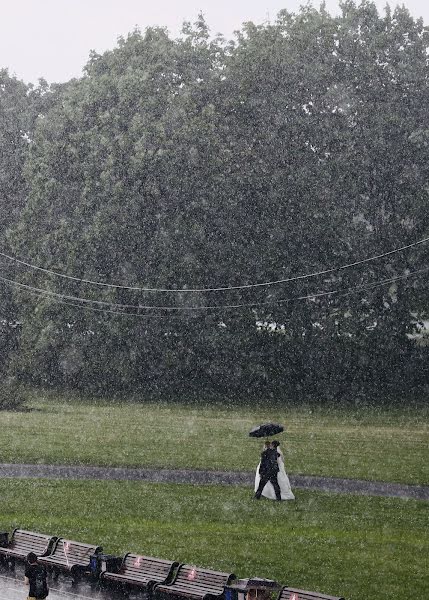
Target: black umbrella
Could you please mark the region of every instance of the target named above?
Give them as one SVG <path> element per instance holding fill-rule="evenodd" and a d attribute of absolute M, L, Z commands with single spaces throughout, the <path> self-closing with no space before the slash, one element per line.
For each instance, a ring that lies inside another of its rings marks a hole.
<path fill-rule="evenodd" d="M 271 423 L 266 423 L 253 428 L 250 432 L 248 436 L 258 438 L 271 436 L 280 433 L 284 431 L 284 427 L 282 425 Z"/>

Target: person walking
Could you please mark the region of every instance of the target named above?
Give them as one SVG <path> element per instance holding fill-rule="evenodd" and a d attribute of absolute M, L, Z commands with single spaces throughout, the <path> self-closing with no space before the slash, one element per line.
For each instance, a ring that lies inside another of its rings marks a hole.
<path fill-rule="evenodd" d="M 270 444 L 261 454 L 261 460 L 259 468 L 259 472 L 260 480 L 259 485 L 255 493 L 254 498 L 259 500 L 262 494 L 263 489 L 268 482 L 272 484 L 275 492 L 276 500 L 281 502 L 281 492 L 277 477 L 279 470 L 278 459 L 280 455 Z"/>
<path fill-rule="evenodd" d="M 25 570 L 25 576 L 24 581 L 27 586 L 29 586 L 29 591 L 27 600 L 45 600 L 49 593 L 47 582 L 47 575 L 45 567 L 37 562 L 37 556 L 34 552 L 30 552 L 27 556 L 27 564 Z"/>
<path fill-rule="evenodd" d="M 272 447 L 278 452 L 279 456 L 278 460 L 279 470 L 278 477 L 277 477 L 281 492 L 281 500 L 295 500 L 295 497 L 292 491 L 289 479 L 285 469 L 284 458 L 283 453 L 280 448 L 280 442 L 276 440 L 272 440 Z M 263 494 L 269 497 L 273 498 L 272 490 L 269 490 L 270 486 L 266 486 Z"/>
<path fill-rule="evenodd" d="M 278 462 L 279 471 L 277 475 L 277 481 L 279 485 L 281 493 L 281 500 L 294 500 L 295 497 L 291 489 L 289 478 L 285 470 L 283 454 L 280 448 L 280 442 L 274 439 L 271 443 L 271 447 L 275 449 L 279 453 Z M 275 500 L 276 496 L 274 488 L 272 484 L 268 482 L 263 489 L 262 496 L 271 500 Z M 260 480 L 259 467 L 260 469 L 260 462 L 256 470 L 254 489 L 256 493 L 259 486 Z M 266 441 L 263 449 L 270 447 L 270 442 Z"/>

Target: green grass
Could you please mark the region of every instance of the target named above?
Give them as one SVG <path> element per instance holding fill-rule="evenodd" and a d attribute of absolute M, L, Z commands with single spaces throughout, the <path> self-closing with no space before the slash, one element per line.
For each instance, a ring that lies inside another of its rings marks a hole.
<path fill-rule="evenodd" d="M 251 427 L 261 422 L 272 420 L 286 424 L 286 433 L 281 434 L 287 469 L 291 474 L 309 474 L 419 484 L 429 484 L 429 408 L 378 409 L 367 407 L 356 409 L 329 409 L 321 407 L 279 407 L 269 405 L 257 408 L 220 406 L 200 407 L 185 404 L 81 402 L 75 399 L 60 399 L 38 395 L 30 402 L 31 412 L 0 412 L 0 454 L 2 462 L 109 465 L 132 467 L 184 468 L 238 470 L 254 470 L 258 461 L 261 443 L 247 436 Z"/>
<path fill-rule="evenodd" d="M 122 554 L 128 551 L 179 560 L 200 566 L 234 572 L 240 577 L 255 576 L 273 578 L 282 583 L 332 594 L 342 594 L 349 600 L 372 598 L 379 600 L 409 597 L 419 600 L 428 597 L 429 583 L 427 579 L 429 550 L 427 502 L 385 498 L 336 495 L 298 491 L 296 502 L 277 503 L 251 500 L 251 490 L 239 487 L 172 485 L 129 482 L 93 482 L 4 479 L 2 483 L 0 528 L 8 530 L 16 526 L 91 543 L 102 544 L 106 552 Z"/>

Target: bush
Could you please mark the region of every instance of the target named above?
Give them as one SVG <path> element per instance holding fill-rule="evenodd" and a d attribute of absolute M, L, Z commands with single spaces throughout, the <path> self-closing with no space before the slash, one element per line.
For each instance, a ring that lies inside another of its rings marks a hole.
<path fill-rule="evenodd" d="M 18 384 L 15 378 L 11 377 L 7 377 L 0 385 L 0 410 L 16 410 L 22 407 L 24 403 L 25 399 L 22 389 Z"/>

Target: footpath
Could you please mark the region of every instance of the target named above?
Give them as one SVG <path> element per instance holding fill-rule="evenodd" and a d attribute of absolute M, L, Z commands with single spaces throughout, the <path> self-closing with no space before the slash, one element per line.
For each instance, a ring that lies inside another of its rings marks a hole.
<path fill-rule="evenodd" d="M 80 583 L 76 586 L 72 586 L 70 580 L 61 579 L 55 582 L 50 581 L 49 600 L 124 600 L 125 596 L 119 592 L 112 590 L 100 590 L 95 588 L 84 582 Z M 0 571 L 0 600 L 22 600 L 27 597 L 28 589 L 24 584 L 24 567 L 20 565 L 16 567 L 16 572 L 4 571 Z M 127 600 L 137 600 L 137 594 L 130 594 Z"/>
<path fill-rule="evenodd" d="M 199 485 L 239 485 L 253 487 L 254 481 L 254 473 L 248 472 L 206 471 L 201 470 L 171 469 L 122 468 L 87 466 L 71 466 L 36 464 L 0 464 L 0 478 L 37 478 L 60 479 L 93 480 L 118 480 L 141 481 L 160 483 L 192 484 Z M 386 482 L 299 475 L 289 475 L 292 488 L 314 490 L 334 493 L 392 497 L 407 499 L 429 500 L 429 486 L 409 485 Z"/>

